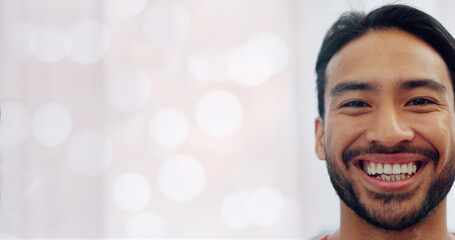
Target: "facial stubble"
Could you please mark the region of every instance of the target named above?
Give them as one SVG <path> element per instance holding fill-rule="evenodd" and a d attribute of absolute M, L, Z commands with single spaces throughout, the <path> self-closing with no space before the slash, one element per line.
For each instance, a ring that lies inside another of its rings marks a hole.
<path fill-rule="evenodd" d="M 359 200 L 359 191 L 350 179 L 344 174 L 339 165 L 337 165 L 334 159 L 328 155 L 326 150 L 327 169 L 333 186 L 342 201 L 356 213 L 361 218 L 373 226 L 384 230 L 397 231 L 401 231 L 419 223 L 432 213 L 447 195 L 455 179 L 455 157 L 453 153 L 449 156 L 448 162 L 436 179 L 431 182 L 425 196 L 406 212 L 400 212 L 399 203 L 407 199 L 419 196 L 416 194 L 418 187 L 402 193 L 380 193 L 366 190 L 367 197 L 376 201 L 382 204 L 377 210 L 373 206 L 369 206 Z M 438 165 L 440 156 L 438 152 L 434 149 L 430 149 L 401 145 L 394 148 L 388 148 L 378 145 L 373 145 L 367 148 L 346 149 L 342 157 L 346 170 L 351 167 L 351 163 L 353 158 L 362 154 L 381 153 L 416 153 L 424 155 L 431 160 L 429 164 L 434 164 L 435 168 Z"/>

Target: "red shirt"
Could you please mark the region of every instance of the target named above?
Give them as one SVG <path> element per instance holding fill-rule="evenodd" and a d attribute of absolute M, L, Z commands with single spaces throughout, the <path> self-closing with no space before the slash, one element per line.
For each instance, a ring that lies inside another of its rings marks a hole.
<path fill-rule="evenodd" d="M 329 236 L 329 234 L 327 234 L 317 239 L 318 240 L 327 240 Z M 453 233 L 451 234 L 455 236 L 455 233 Z"/>
<path fill-rule="evenodd" d="M 327 234 L 317 239 L 318 240 L 327 240 L 329 236 L 329 234 Z"/>

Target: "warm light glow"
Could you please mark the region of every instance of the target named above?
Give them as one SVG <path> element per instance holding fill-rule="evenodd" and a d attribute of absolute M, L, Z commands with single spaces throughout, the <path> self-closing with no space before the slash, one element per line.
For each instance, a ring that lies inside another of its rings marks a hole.
<path fill-rule="evenodd" d="M 147 0 L 106 0 L 106 5 L 110 7 L 116 15 L 118 15 L 122 17 L 127 18 L 133 17 L 142 11 L 147 3 Z"/>
<path fill-rule="evenodd" d="M 150 80 L 145 72 L 141 69 L 133 65 L 121 65 L 115 67 L 108 71 L 105 80 L 105 84 L 104 88 L 107 99 L 110 104 L 118 110 L 124 112 L 130 112 L 138 110 L 146 104 L 150 97 L 151 85 Z"/>
<path fill-rule="evenodd" d="M 77 63 L 84 64 L 91 64 L 96 62 L 103 58 L 106 54 L 108 50 L 110 45 L 110 41 L 109 30 L 105 24 L 97 20 L 89 19 L 78 21 L 67 33 L 67 39 L 71 39 L 71 48 L 68 55 L 69 59 Z"/>
<path fill-rule="evenodd" d="M 188 56 L 187 63 L 187 67 L 190 75 L 196 80 L 203 83 L 205 82 L 212 81 L 219 82 L 224 80 L 224 76 L 226 73 L 227 55 L 221 48 L 213 47 L 206 47 L 200 51 L 193 53 Z"/>
<path fill-rule="evenodd" d="M 157 144 L 163 147 L 168 148 L 174 147 L 182 143 L 186 138 L 188 134 L 188 123 L 186 117 L 179 111 L 175 109 L 170 108 L 166 108 L 161 110 L 154 115 L 150 122 L 149 129 L 150 133 Z"/>
<path fill-rule="evenodd" d="M 280 72 L 287 66 L 288 54 L 287 46 L 281 38 L 275 34 L 266 32 L 256 34 L 246 41 L 246 43 L 232 50 L 228 57 L 228 72 L 233 79 L 240 84 L 251 87 L 259 86 L 266 82 L 271 74 Z"/>
<path fill-rule="evenodd" d="M 0 58 L 0 215 L 1 231 L 22 237 L 46 239 L 63 235 L 67 238 L 89 237 L 144 239 L 248 238 L 305 239 L 315 236 L 323 229 L 331 231 L 336 226 L 325 217 L 338 214 L 329 205 L 320 210 L 313 207 L 326 191 L 333 191 L 328 175 L 317 180 L 325 189 L 314 191 L 314 184 L 295 184 L 316 178 L 325 167 L 314 155 L 312 131 L 317 110 L 314 74 L 314 63 L 320 42 L 307 39 L 322 39 L 324 29 L 316 24 L 301 23 L 315 14 L 325 19 L 332 8 L 320 15 L 312 10 L 321 8 L 319 3 L 306 4 L 275 0 L 256 1 L 114 0 L 56 0 L 34 1 L 0 0 L 1 23 Z M 316 195 L 301 205 L 304 221 L 299 222 L 298 203 L 288 203 L 288 199 L 298 199 L 309 192 Z M 300 174 L 301 160 L 305 159 L 304 172 Z M 337 197 L 322 197 L 331 201 Z"/>
<path fill-rule="evenodd" d="M 33 117 L 32 122 L 32 130 L 33 134 L 37 141 L 44 145 L 49 146 L 55 146 L 61 143 L 67 139 L 70 133 L 72 125 L 72 119 L 68 110 L 60 104 L 56 103 L 49 103 L 39 108 Z"/>
<path fill-rule="evenodd" d="M 230 135 L 237 131 L 241 124 L 243 119 L 243 108 L 241 103 L 236 96 L 229 92 L 222 90 L 217 90 L 205 94 L 199 101 L 196 110 L 196 119 L 199 125 L 205 133 L 215 137 L 225 137 Z"/>
<path fill-rule="evenodd" d="M 223 220 L 231 227 L 238 229 L 245 228 L 251 225 L 251 221 L 249 219 L 247 212 L 247 203 L 250 195 L 246 192 L 235 192 L 230 194 L 225 198 L 223 202 L 221 211 Z"/>
<path fill-rule="evenodd" d="M 198 197 L 205 185 L 206 177 L 205 172 L 200 163 L 193 158 L 185 155 L 176 155 L 165 160 L 159 169 L 158 176 L 158 185 L 166 197 L 173 201 L 182 202 L 190 201 Z"/>
<path fill-rule="evenodd" d="M 115 204 L 121 209 L 127 212 L 136 212 L 144 208 L 149 202 L 151 197 L 151 193 L 150 186 L 147 180 L 141 175 L 137 173 L 133 172 L 127 172 L 119 176 L 115 181 L 112 186 L 112 196 Z"/>
<path fill-rule="evenodd" d="M 253 192 L 250 195 L 247 202 L 247 212 L 251 222 L 257 226 L 270 227 L 276 225 L 280 221 L 284 214 L 286 208 L 286 204 L 285 200 L 279 191 L 273 188 L 269 187 L 263 187 L 257 189 Z"/>
<path fill-rule="evenodd" d="M 273 33 L 267 32 L 262 32 L 254 35 L 248 40 L 244 46 L 248 49 L 247 52 L 251 54 L 251 59 L 249 59 L 251 66 L 258 72 L 264 74 L 270 74 L 277 73 L 283 71 L 287 64 L 288 58 L 288 51 L 286 43 L 277 35 Z M 265 57 L 263 58 L 256 58 L 258 57 Z"/>
<path fill-rule="evenodd" d="M 187 12 L 180 3 L 172 0 L 166 1 L 162 0 L 151 1 L 144 13 L 143 20 L 143 29 L 148 39 L 154 43 L 166 45 L 179 43 L 183 41 L 186 36 L 189 29 L 189 18 Z"/>

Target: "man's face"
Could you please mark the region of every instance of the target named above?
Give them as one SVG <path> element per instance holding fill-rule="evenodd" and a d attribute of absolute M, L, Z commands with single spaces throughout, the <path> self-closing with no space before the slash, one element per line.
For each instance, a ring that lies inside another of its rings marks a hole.
<path fill-rule="evenodd" d="M 455 175 L 454 142 L 454 129 L 455 125 L 453 88 L 445 62 L 436 51 L 423 41 L 405 32 L 396 30 L 370 31 L 361 37 L 350 42 L 331 58 L 326 71 L 325 102 L 325 117 L 316 119 L 316 151 L 319 159 L 326 159 L 331 180 L 340 198 L 363 219 L 380 228 L 391 230 L 402 230 L 417 223 L 424 218 L 444 199 L 452 184 Z"/>

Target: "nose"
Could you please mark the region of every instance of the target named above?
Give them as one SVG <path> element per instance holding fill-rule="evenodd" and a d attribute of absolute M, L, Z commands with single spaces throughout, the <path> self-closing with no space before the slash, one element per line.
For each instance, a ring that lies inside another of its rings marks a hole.
<path fill-rule="evenodd" d="M 388 147 L 392 147 L 403 143 L 412 141 L 415 135 L 413 129 L 409 125 L 409 123 L 404 120 L 402 115 L 400 115 L 399 110 L 394 109 L 391 107 L 378 112 L 374 118 L 370 128 L 366 131 L 366 137 L 368 142 L 381 144 Z"/>

